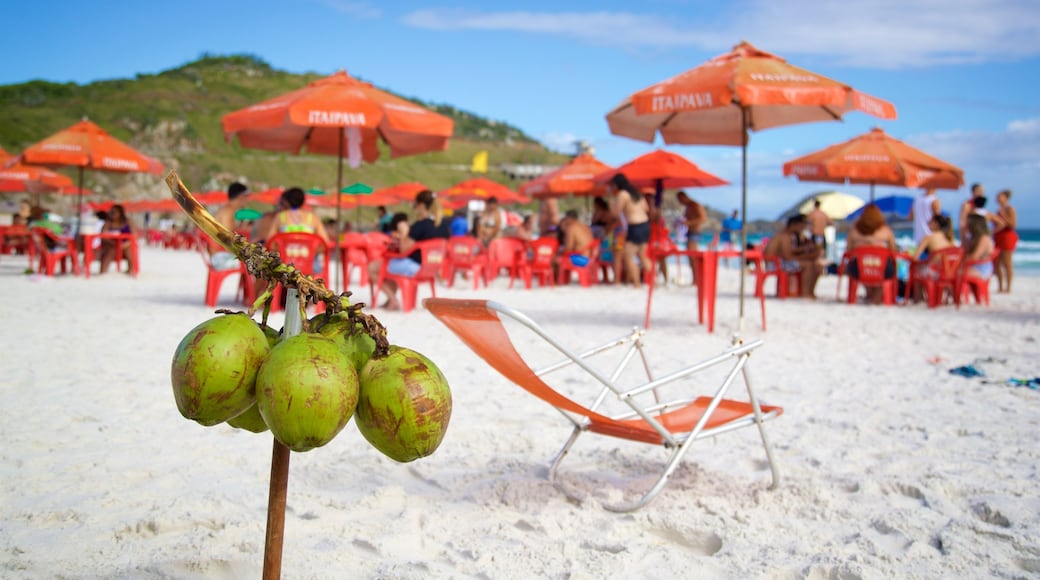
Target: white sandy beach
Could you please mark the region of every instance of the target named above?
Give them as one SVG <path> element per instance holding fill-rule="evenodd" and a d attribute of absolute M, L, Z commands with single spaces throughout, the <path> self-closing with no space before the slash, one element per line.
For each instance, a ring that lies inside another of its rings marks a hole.
<path fill-rule="evenodd" d="M 785 415 L 767 424 L 782 475 L 780 488 L 768 491 L 769 473 L 754 429 L 727 435 L 694 448 L 658 499 L 638 512 L 618 515 L 601 506 L 640 490 L 667 456 L 659 448 L 591 435 L 578 441 L 556 487 L 545 480 L 547 463 L 570 431 L 556 411 L 499 376 L 426 311 L 376 313 L 388 328 L 391 341 L 424 352 L 440 365 L 453 387 L 454 413 L 448 434 L 437 454 L 410 464 L 395 464 L 365 443 L 352 423 L 327 447 L 292 456 L 282 571 L 285 578 L 405 577 L 548 578 L 1015 578 L 1040 576 L 1040 391 L 1003 384 L 1004 379 L 1040 377 L 1040 279 L 1017 278 L 1013 296 L 993 294 L 991 307 L 870 307 L 834 303 L 834 276 L 821 280 L 818 301 L 768 300 L 768 332 L 761 331 L 757 302 L 749 301 L 744 336 L 766 340 L 750 363 L 759 397 L 785 408 Z M 142 248 L 141 275 L 43 278 L 23 275 L 25 257 L 0 256 L 3 374 L 0 383 L 0 577 L 15 578 L 258 578 L 262 568 L 272 437 L 188 422 L 177 412 L 168 377 L 174 347 L 187 331 L 213 314 L 203 303 L 205 269 L 195 252 Z M 620 288 L 509 289 L 503 278 L 477 293 L 465 282 L 437 289 L 440 296 L 493 298 L 527 313 L 569 346 L 590 346 L 642 323 L 646 292 Z M 664 371 L 724 350 L 737 323 L 736 271 L 721 270 L 716 333 L 695 324 L 694 295 L 690 287 L 658 288 L 647 342 L 652 364 Z M 991 382 L 949 374 L 949 368 L 978 362 Z M 226 282 L 222 302 L 230 307 L 234 282 Z"/>

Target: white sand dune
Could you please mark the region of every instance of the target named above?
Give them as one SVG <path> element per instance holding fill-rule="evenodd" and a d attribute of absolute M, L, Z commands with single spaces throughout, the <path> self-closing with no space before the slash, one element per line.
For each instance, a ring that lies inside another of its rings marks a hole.
<path fill-rule="evenodd" d="M 666 455 L 659 449 L 591 435 L 579 441 L 555 486 L 545 480 L 547 462 L 570 431 L 558 414 L 491 370 L 427 312 L 378 313 L 393 342 L 424 352 L 439 364 L 453 387 L 454 412 L 449 433 L 436 455 L 410 464 L 396 464 L 370 447 L 351 424 L 327 447 L 292 456 L 283 560 L 285 578 L 390 577 L 748 578 L 1023 577 L 1040 575 L 1040 446 L 1040 392 L 1000 381 L 1040 376 L 1040 283 L 1021 277 L 1012 296 L 994 294 L 992 308 L 868 307 L 834 303 L 834 277 L 820 282 L 821 301 L 768 300 L 769 331 L 761 332 L 756 302 L 749 302 L 745 335 L 766 340 L 750 363 L 758 393 L 767 402 L 784 406 L 786 414 L 768 425 L 782 474 L 780 489 L 768 491 L 769 474 L 753 429 L 706 441 L 692 452 L 654 503 L 634 514 L 615 514 L 601 507 L 642 490 Z M 202 302 L 205 270 L 195 253 L 143 248 L 141 275 L 41 278 L 22 275 L 24 257 L 0 256 L 3 372 L 0 385 L 0 576 L 10 578 L 258 578 L 262 567 L 272 437 L 184 421 L 176 409 L 169 383 L 169 362 L 181 336 L 212 313 Z M 570 346 L 589 346 L 642 323 L 646 293 L 620 288 L 509 289 L 501 278 L 487 290 L 437 287 L 439 296 L 490 297 L 524 311 Z M 668 370 L 723 350 L 737 323 L 736 274 L 722 270 L 716 333 L 694 323 L 694 294 L 688 286 L 658 289 L 648 343 L 652 364 Z M 990 357 L 978 365 L 992 382 L 951 375 L 948 369 Z M 229 304 L 233 285 L 228 281 L 222 298 Z"/>

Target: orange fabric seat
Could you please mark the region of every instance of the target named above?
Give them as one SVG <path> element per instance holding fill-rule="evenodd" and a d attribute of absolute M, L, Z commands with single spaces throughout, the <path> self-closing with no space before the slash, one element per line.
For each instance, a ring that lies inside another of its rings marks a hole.
<path fill-rule="evenodd" d="M 559 411 L 574 427 L 570 437 L 552 461 L 548 478 L 553 479 L 561 462 L 581 433 L 590 432 L 664 447 L 670 451 L 670 458 L 654 484 L 637 501 L 618 506 L 605 506 L 616 511 L 631 511 L 645 505 L 658 494 L 693 442 L 745 427 L 757 426 L 772 474 L 774 487 L 779 483 L 779 476 L 763 425 L 766 420 L 781 416 L 782 407 L 760 404 L 754 394 L 746 365 L 753 350 L 763 345 L 761 340 L 732 347 L 716 355 L 654 379 L 646 361 L 642 339 L 643 331 L 637 329 L 622 337 L 588 349 L 578 354 L 559 343 L 528 317 L 499 303 L 491 301 L 431 298 L 424 301 L 425 307 L 481 358 L 506 378 Z M 532 369 L 514 346 L 511 332 L 513 323 L 521 324 L 541 339 L 540 344 L 565 359 L 538 370 Z M 728 363 L 733 365 L 720 386 L 711 384 L 710 395 L 695 395 L 698 372 Z M 583 391 L 590 403 L 585 405 L 547 384 L 550 373 L 569 368 L 580 377 L 576 381 L 570 374 L 560 382 L 569 389 Z M 610 377 L 621 377 L 628 363 L 636 359 L 642 360 L 647 381 L 634 387 L 623 387 Z M 604 373 L 593 366 L 593 359 L 617 348 L 623 349 L 620 363 Z M 739 398 L 725 397 L 738 377 L 742 377 L 747 395 Z M 670 396 L 674 391 L 663 392 L 670 387 L 678 390 L 674 399 Z M 508 332 L 502 320 L 512 323 Z M 607 407 L 612 405 L 619 408 L 617 413 Z"/>

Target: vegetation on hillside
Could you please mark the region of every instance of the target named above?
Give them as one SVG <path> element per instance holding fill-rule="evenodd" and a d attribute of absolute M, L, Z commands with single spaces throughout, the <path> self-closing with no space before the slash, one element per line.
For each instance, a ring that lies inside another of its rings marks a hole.
<path fill-rule="evenodd" d="M 0 146 L 13 154 L 87 116 L 117 138 L 161 160 L 169 169 L 175 169 L 193 190 L 221 189 L 234 179 L 246 180 L 255 188 L 296 185 L 333 190 L 336 180 L 336 159 L 320 155 L 285 155 L 246 149 L 224 140 L 220 119 L 225 114 L 303 86 L 325 75 L 292 73 L 276 70 L 254 55 L 219 56 L 204 54 L 197 60 L 157 74 L 138 74 L 136 78 L 99 81 L 85 85 L 36 81 L 0 87 Z M 500 164 L 525 163 L 562 164 L 568 157 L 550 151 L 515 127 L 445 104 L 427 103 L 411 97 L 399 95 L 454 119 L 455 133 L 446 151 L 390 160 L 387 154 L 377 163 L 346 170 L 346 183 L 359 181 L 379 188 L 405 181 L 419 181 L 437 190 L 471 177 L 468 168 L 474 155 L 483 149 L 489 151 L 490 178 L 513 187 L 520 185 L 495 168 Z M 85 185 L 98 193 L 98 198 L 119 200 L 170 196 L 159 177 L 88 172 Z M 58 170 L 73 176 L 71 169 Z"/>

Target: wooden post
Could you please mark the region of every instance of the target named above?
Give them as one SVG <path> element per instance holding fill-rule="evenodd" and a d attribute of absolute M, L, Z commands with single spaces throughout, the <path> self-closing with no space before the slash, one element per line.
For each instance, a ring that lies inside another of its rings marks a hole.
<path fill-rule="evenodd" d="M 280 580 L 287 492 L 290 456 L 290 449 L 274 438 L 272 457 L 263 574 L 263 580 Z M 300 309 L 294 305 L 298 304 L 297 289 L 289 288 L 286 293 L 285 321 L 283 339 L 300 334 L 302 330 L 302 323 Z"/>

